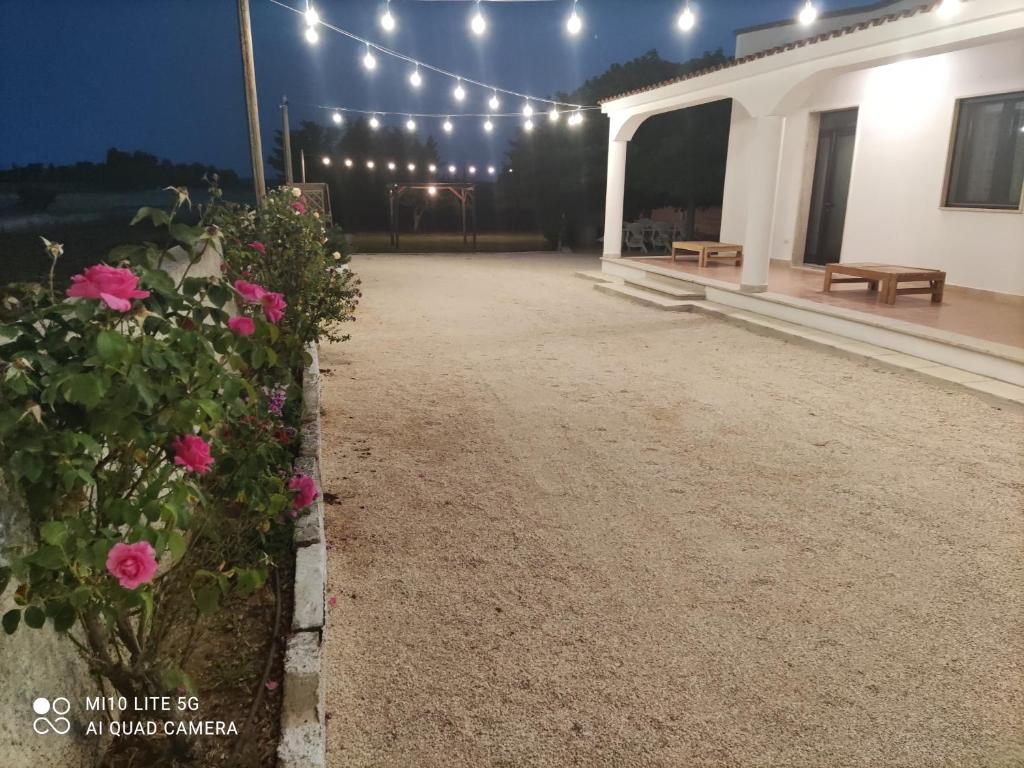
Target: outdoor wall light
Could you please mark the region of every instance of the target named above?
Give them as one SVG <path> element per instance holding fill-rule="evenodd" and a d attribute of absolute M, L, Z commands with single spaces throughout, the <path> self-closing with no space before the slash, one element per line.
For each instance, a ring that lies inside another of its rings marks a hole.
<path fill-rule="evenodd" d="M 798 18 L 800 23 L 806 26 L 812 24 L 817 19 L 818 13 L 817 9 L 810 0 L 806 0 L 805 4 L 799 13 Z"/>
<path fill-rule="evenodd" d="M 677 24 L 680 30 L 684 32 L 687 32 L 693 29 L 696 20 L 695 15 L 688 1 L 683 10 L 678 18 Z"/>

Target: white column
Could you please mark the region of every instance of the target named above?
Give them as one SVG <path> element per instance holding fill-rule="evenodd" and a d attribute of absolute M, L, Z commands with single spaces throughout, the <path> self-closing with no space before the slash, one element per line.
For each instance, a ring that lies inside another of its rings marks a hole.
<path fill-rule="evenodd" d="M 749 159 L 747 178 L 747 205 L 744 241 L 744 256 L 741 274 L 741 290 L 747 292 L 761 292 L 767 289 L 769 270 L 771 240 L 783 124 L 783 118 L 776 116 L 760 116 L 755 119 L 754 133 L 748 155 Z"/>
<path fill-rule="evenodd" d="M 606 187 L 606 204 L 603 249 L 603 255 L 617 257 L 621 255 L 625 176 L 628 141 L 609 139 Z"/>

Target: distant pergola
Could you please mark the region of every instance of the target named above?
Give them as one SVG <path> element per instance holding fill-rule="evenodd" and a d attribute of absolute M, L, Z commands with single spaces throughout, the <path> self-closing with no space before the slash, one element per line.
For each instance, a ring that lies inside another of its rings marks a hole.
<path fill-rule="evenodd" d="M 440 183 L 393 183 L 388 186 L 390 233 L 390 244 L 397 249 L 399 245 L 398 207 L 402 196 L 407 192 L 413 190 L 423 190 L 425 194 L 431 194 L 429 190 L 435 190 L 434 194 L 442 192 L 450 192 L 460 201 L 463 242 L 464 246 L 468 243 L 467 206 L 472 225 L 472 247 L 475 252 L 477 245 L 477 225 L 475 184 L 458 182 Z"/>

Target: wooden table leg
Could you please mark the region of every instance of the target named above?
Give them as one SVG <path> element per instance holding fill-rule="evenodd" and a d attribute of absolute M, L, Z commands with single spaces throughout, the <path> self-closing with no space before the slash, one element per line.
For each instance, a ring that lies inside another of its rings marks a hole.
<path fill-rule="evenodd" d="M 833 273 L 831 266 L 826 266 L 824 278 L 823 292 L 830 293 Z"/>
<path fill-rule="evenodd" d="M 932 303 L 941 303 L 943 298 L 944 286 L 945 277 L 936 280 L 931 281 L 931 289 L 932 287 L 931 299 Z"/>
<path fill-rule="evenodd" d="M 884 281 L 882 296 L 883 303 L 890 304 L 895 304 L 897 293 L 897 282 L 895 278 L 891 278 Z"/>
<path fill-rule="evenodd" d="M 674 245 L 671 249 L 671 259 L 674 263 L 676 260 L 676 249 Z"/>
<path fill-rule="evenodd" d="M 743 253 L 742 248 L 739 248 L 736 253 L 736 257 L 734 261 L 734 266 L 742 266 L 743 257 Z"/>
<path fill-rule="evenodd" d="M 698 262 L 699 264 L 699 268 L 704 268 L 707 264 L 707 251 L 706 247 L 702 247 L 699 251 L 699 257 Z"/>

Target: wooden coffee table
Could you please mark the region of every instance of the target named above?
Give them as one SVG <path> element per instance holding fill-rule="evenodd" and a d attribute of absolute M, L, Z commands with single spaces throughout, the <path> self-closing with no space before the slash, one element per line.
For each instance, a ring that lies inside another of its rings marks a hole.
<path fill-rule="evenodd" d="M 931 303 L 941 303 L 946 273 L 939 270 L 874 263 L 838 263 L 826 265 L 823 292 L 829 293 L 833 284 L 844 283 L 867 283 L 870 291 L 878 291 L 881 284 L 881 300 L 888 304 L 894 304 L 897 295 L 910 294 L 931 294 Z M 918 287 L 898 288 L 899 284 L 907 282 L 928 282 L 928 287 Z M 851 276 L 837 278 L 835 274 Z"/>
<path fill-rule="evenodd" d="M 698 267 L 705 267 L 709 259 L 723 259 L 732 260 L 736 266 L 741 266 L 743 258 L 743 246 L 738 244 L 731 244 L 713 241 L 672 241 L 671 260 L 676 261 L 676 251 L 689 251 L 698 253 Z"/>

